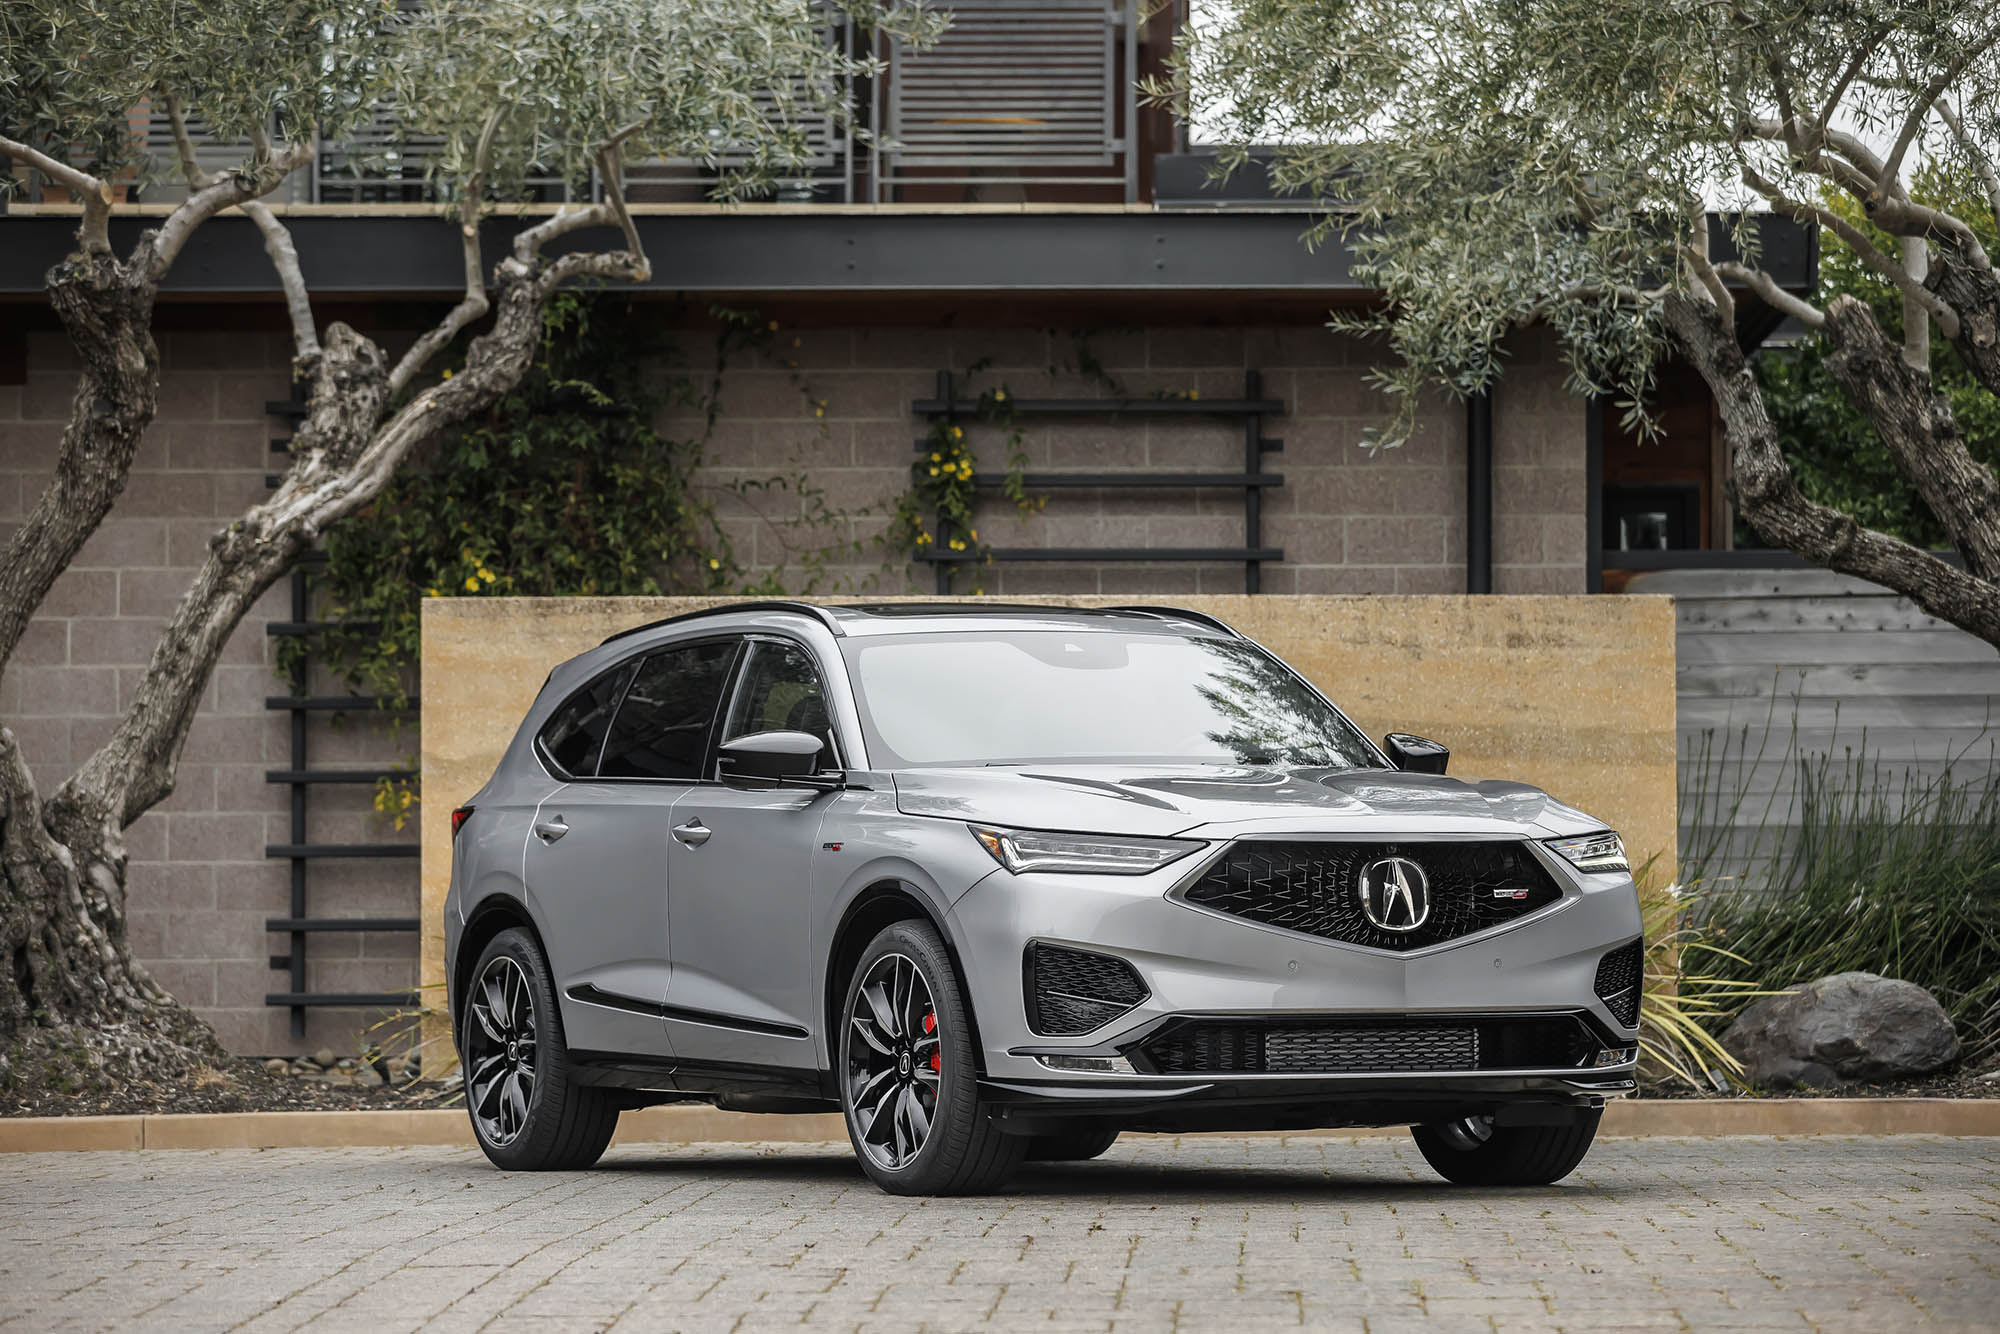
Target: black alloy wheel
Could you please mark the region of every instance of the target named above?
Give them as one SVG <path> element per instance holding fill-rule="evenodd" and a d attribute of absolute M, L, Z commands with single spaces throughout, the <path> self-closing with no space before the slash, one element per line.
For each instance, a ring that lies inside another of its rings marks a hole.
<path fill-rule="evenodd" d="M 590 1166 L 602 1155 L 616 1128 L 619 1111 L 609 1092 L 574 1081 L 549 969 L 534 935 L 519 927 L 501 930 L 483 949 L 461 1002 L 457 1027 L 467 1109 L 480 1147 L 495 1165 L 512 1170 L 576 1170 Z"/>
<path fill-rule="evenodd" d="M 977 1194 L 995 1189 L 1020 1162 L 1029 1141 L 1002 1132 L 980 1104 L 974 1028 L 950 956 L 936 930 L 924 921 L 902 921 L 885 928 L 867 947 L 853 971 L 841 1009 L 836 1057 L 843 1111 L 852 1143 L 863 1170 L 883 1190 L 897 1194 Z"/>

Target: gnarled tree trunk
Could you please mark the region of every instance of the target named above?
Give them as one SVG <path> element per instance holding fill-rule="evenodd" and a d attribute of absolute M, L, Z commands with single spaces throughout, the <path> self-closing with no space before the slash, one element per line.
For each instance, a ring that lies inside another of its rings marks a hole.
<path fill-rule="evenodd" d="M 1723 422 L 1731 460 L 1730 496 L 1745 518 L 1768 543 L 1797 552 L 1820 566 L 1888 586 L 1910 597 L 1920 608 L 1991 643 L 2000 644 L 2000 586 L 1972 571 L 1960 569 L 1908 543 L 1865 527 L 1848 514 L 1810 500 L 1800 489 L 1781 448 L 1753 370 L 1734 333 L 1713 305 L 1685 293 L 1674 293 L 1664 300 L 1665 322 L 1677 348 L 1694 365 L 1714 394 Z M 1905 422 L 1932 421 L 1939 408 L 1929 393 L 1928 377 L 1910 374 L 1900 388 L 1876 386 L 1882 410 Z M 1914 479 L 1922 486 L 1939 484 L 1946 461 L 1925 456 Z M 1850 355 L 1857 365 L 1870 359 L 1863 347 L 1864 327 L 1856 320 L 1848 325 Z M 1875 331 L 1889 361 L 1903 367 L 1899 352 Z"/>
<path fill-rule="evenodd" d="M 121 832 L 173 791 L 178 762 L 205 687 L 231 634 L 260 596 L 288 572 L 329 526 L 373 500 L 418 442 L 489 407 L 517 384 L 532 364 L 547 301 L 571 277 L 643 278 L 649 269 L 642 253 L 625 250 L 541 258 L 540 243 L 591 223 L 616 221 L 601 207 L 560 215 L 527 234 L 494 272 L 493 327 L 471 341 L 462 371 L 393 404 L 413 367 L 392 367 L 379 345 L 341 324 L 300 336 L 299 371 L 308 381 L 307 415 L 294 436 L 292 462 L 273 495 L 215 534 L 202 567 L 164 628 L 132 704 L 107 742 L 44 800 L 12 733 L 0 727 L 0 1093 L 13 1083 L 21 1094 L 96 1087 L 134 1078 L 172 1080 L 228 1058 L 206 1025 L 157 986 L 131 955 L 126 932 L 126 861 Z M 142 301 L 111 306 L 120 319 L 100 318 L 102 354 L 89 354 L 56 482 L 38 508 L 50 521 L 31 532 L 30 568 L 51 573 L 0 584 L 0 624 L 25 625 L 44 592 L 115 499 L 157 389 L 157 356 L 141 313 L 150 309 L 151 282 Z M 467 303 L 484 313 L 487 299 L 476 292 Z M 469 322 L 462 307 L 451 331 Z M 107 476 L 91 476 L 93 458 Z"/>

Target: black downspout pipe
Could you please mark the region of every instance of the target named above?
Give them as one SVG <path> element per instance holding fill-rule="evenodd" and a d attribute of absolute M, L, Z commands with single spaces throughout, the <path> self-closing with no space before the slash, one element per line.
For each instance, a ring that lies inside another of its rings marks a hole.
<path fill-rule="evenodd" d="M 1467 474 L 1466 497 L 1466 591 L 1470 594 L 1490 594 L 1493 590 L 1492 560 L 1493 554 L 1492 491 L 1493 473 L 1492 402 L 1490 392 L 1482 391 L 1469 396 L 1466 403 Z"/>

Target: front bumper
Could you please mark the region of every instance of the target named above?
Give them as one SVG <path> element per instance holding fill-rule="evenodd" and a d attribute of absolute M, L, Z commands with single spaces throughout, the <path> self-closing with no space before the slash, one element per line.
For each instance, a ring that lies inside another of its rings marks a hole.
<path fill-rule="evenodd" d="M 1094 1122 L 1149 1133 L 1313 1129 L 1421 1124 L 1489 1114 L 1501 1125 L 1534 1124 L 1567 1119 L 1635 1091 L 1630 1068 L 1574 1076 L 1403 1075 L 1392 1078 L 1338 1077 L 1237 1078 L 1225 1080 L 1148 1080 L 1143 1088 L 1109 1089 L 1099 1084 L 982 1080 L 980 1093 L 989 1115 L 1014 1132 L 1028 1134 Z"/>
<path fill-rule="evenodd" d="M 1562 899 L 1518 922 L 1413 953 L 1399 954 L 1321 939 L 1190 906 L 1169 894 L 1188 874 L 1182 865 L 1139 877 L 999 873 L 985 877 L 954 904 L 950 923 L 979 1029 L 985 1087 L 996 1114 L 1011 1120 L 1107 1118 L 1135 1128 L 1228 1128 L 1394 1124 L 1521 1104 L 1583 1106 L 1631 1092 L 1637 1030 L 1620 1022 L 1594 990 L 1603 955 L 1641 934 L 1636 893 L 1629 875 L 1583 874 L 1544 857 Z M 1405 1070 L 1383 1073 L 1148 1072 L 1143 1058 L 1130 1074 L 1052 1071 L 1043 1056 L 1127 1056 L 1165 1026 L 1195 1017 L 1281 1026 L 1327 1020 L 1435 1023 L 1467 1017 L 1528 1019 L 1572 1014 L 1621 1059 L 1600 1067 L 1594 1050 L 1579 1065 L 1538 1063 L 1533 1068 Z M 1034 941 L 1115 956 L 1133 966 L 1149 992 L 1142 1001 L 1090 1032 L 1056 1038 L 1031 1031 L 1023 953 Z"/>

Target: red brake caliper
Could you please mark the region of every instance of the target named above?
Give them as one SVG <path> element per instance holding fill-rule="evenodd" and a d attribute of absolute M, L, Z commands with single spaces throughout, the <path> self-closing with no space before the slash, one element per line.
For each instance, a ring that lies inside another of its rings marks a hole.
<path fill-rule="evenodd" d="M 924 1030 L 927 1035 L 935 1033 L 937 1026 L 934 1013 L 925 1014 L 923 1022 Z M 935 1047 L 930 1058 L 930 1068 L 935 1072 L 941 1070 L 941 1057 L 940 1053 L 941 1043 L 939 1047 Z"/>

